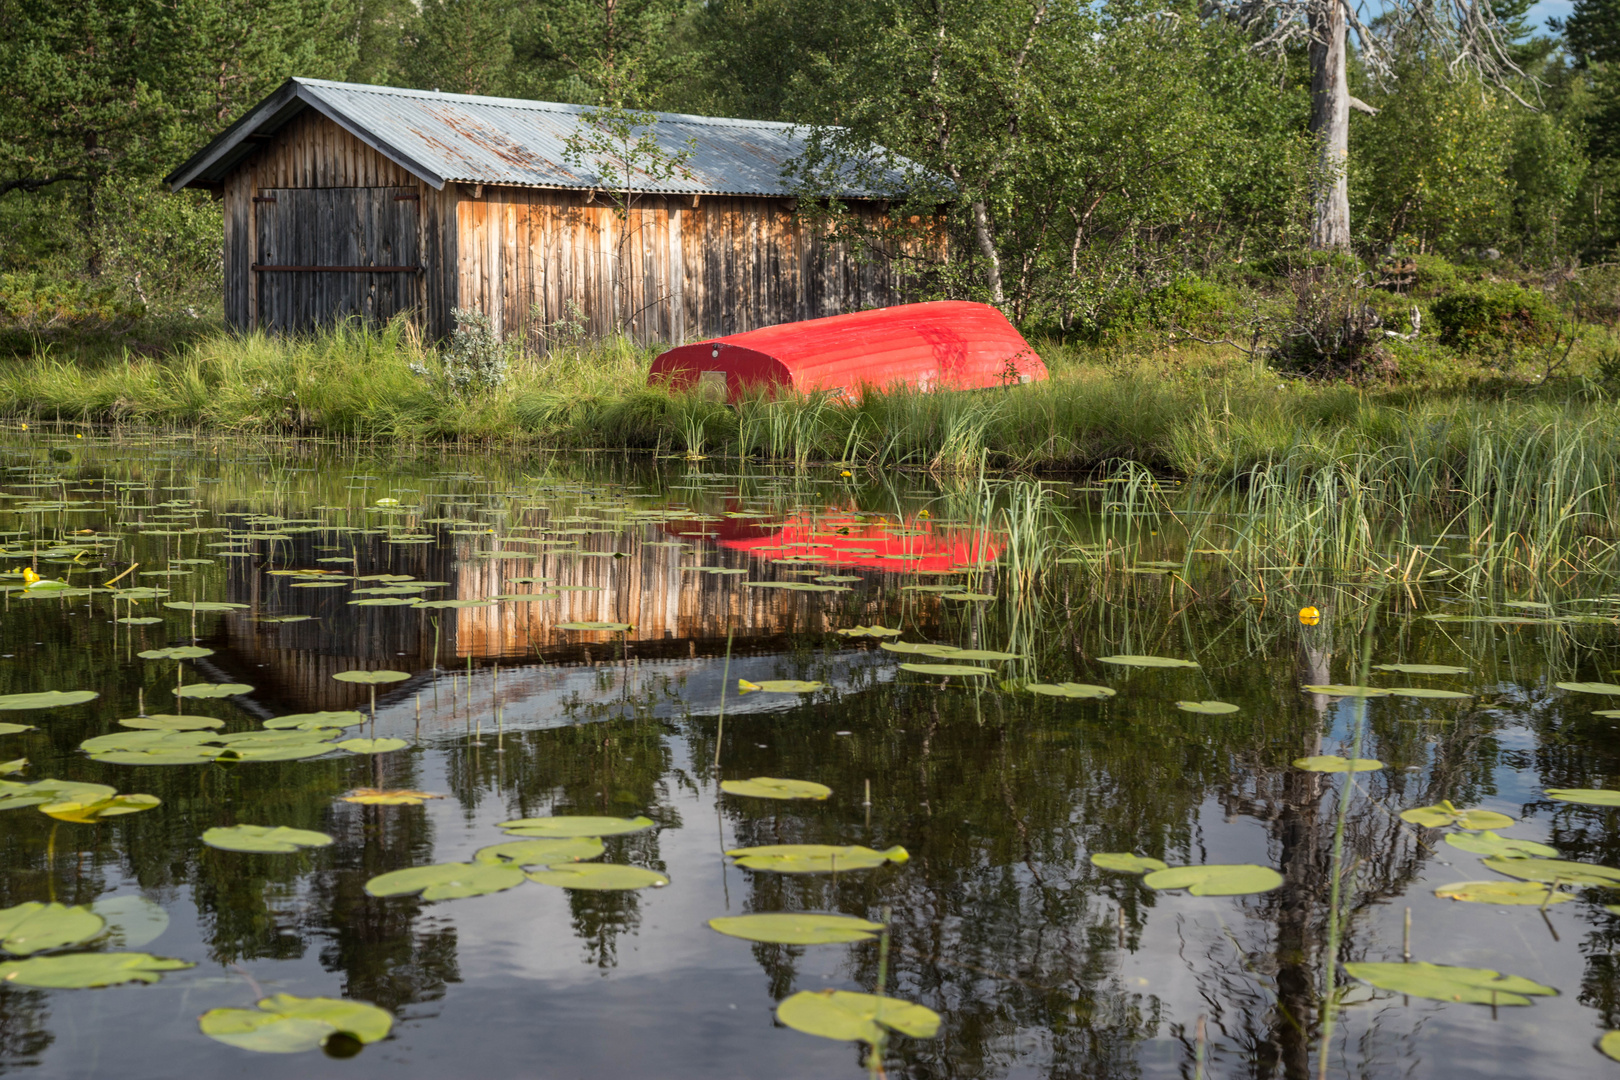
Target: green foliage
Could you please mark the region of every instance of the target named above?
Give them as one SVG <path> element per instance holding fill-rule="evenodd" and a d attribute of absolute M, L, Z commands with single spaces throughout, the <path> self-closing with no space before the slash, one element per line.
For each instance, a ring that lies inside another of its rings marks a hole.
<path fill-rule="evenodd" d="M 1439 329 L 1441 342 L 1466 351 L 1503 344 L 1537 344 L 1550 340 L 1558 317 L 1556 310 L 1542 293 L 1511 282 L 1496 282 L 1472 285 L 1447 294 L 1432 304 L 1432 314 Z"/>

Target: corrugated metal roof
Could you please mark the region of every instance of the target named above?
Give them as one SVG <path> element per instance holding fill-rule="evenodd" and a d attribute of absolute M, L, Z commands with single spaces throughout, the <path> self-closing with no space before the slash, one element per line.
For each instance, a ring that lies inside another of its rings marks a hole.
<path fill-rule="evenodd" d="M 306 79 L 292 79 L 167 178 L 175 189 L 197 182 L 216 183 L 252 150 L 251 136 L 268 134 L 308 107 L 315 109 L 438 189 L 448 182 L 586 189 L 611 186 L 587 164 L 570 159 L 565 145 L 593 109 L 585 106 L 423 91 Z M 791 124 L 659 113 L 652 129 L 660 146 L 669 156 L 691 151 L 685 175 L 656 180 L 642 173 L 633 184 L 635 190 L 650 193 L 791 196 L 795 185 L 783 169 L 806 149 L 809 129 Z M 842 196 L 879 198 L 899 194 L 906 188 L 903 173 L 887 169 L 873 186 L 851 183 Z"/>

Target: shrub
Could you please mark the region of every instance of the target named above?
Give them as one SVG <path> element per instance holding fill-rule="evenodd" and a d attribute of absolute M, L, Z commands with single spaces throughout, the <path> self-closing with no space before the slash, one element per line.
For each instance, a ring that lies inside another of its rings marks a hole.
<path fill-rule="evenodd" d="M 1289 282 L 1295 298 L 1294 312 L 1273 330 L 1268 359 L 1274 370 L 1315 379 L 1345 379 L 1356 382 L 1393 377 L 1399 369 L 1385 341 L 1383 316 L 1370 304 L 1371 294 L 1364 288 L 1361 275 L 1334 271 L 1332 266 L 1318 265 L 1296 272 Z"/>
<path fill-rule="evenodd" d="M 488 316 L 474 309 L 455 308 L 452 312 L 457 326 L 443 354 L 444 376 L 451 390 L 463 394 L 497 388 L 506 382 L 509 370 L 511 349 L 496 334 Z"/>
<path fill-rule="evenodd" d="M 1558 318 L 1556 310 L 1543 294 L 1510 282 L 1495 282 L 1468 286 L 1449 293 L 1434 302 L 1432 312 L 1442 343 L 1464 350 L 1492 349 L 1504 346 L 1545 344 L 1553 336 Z"/>

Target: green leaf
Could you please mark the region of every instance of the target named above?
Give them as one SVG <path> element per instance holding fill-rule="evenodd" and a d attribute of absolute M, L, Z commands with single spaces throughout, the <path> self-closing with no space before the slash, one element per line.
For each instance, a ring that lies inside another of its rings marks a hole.
<path fill-rule="evenodd" d="M 357 754 L 375 754 L 391 752 L 406 748 L 409 744 L 406 740 L 395 738 L 355 738 L 336 743 L 335 747 Z"/>
<path fill-rule="evenodd" d="M 993 594 L 964 592 L 939 593 L 940 599 L 957 601 L 978 602 L 994 601 L 997 597 Z"/>
<path fill-rule="evenodd" d="M 1609 807 L 1620 806 L 1620 790 L 1588 789 L 1544 789 L 1545 795 L 1555 800 L 1592 806 Z"/>
<path fill-rule="evenodd" d="M 515 887 L 524 881 L 524 872 L 517 867 L 507 864 L 450 862 L 406 869 L 382 874 L 368 880 L 364 887 L 368 895 L 388 897 L 421 893 L 423 899 L 429 901 L 485 895 Z"/>
<path fill-rule="evenodd" d="M 0 948 L 13 954 L 26 955 L 76 944 L 97 936 L 106 928 L 105 919 L 84 907 L 71 907 L 56 903 L 29 902 L 0 910 Z"/>
<path fill-rule="evenodd" d="M 929 643 L 889 642 L 880 642 L 879 648 L 885 651 L 902 654 L 940 657 L 952 654 L 958 651 L 955 647 L 941 644 Z"/>
<path fill-rule="evenodd" d="M 167 648 L 146 650 L 136 654 L 142 658 L 168 660 L 198 659 L 209 656 L 214 654 L 214 650 L 198 646 L 179 646 Z"/>
<path fill-rule="evenodd" d="M 126 794 L 97 799 L 64 800 L 43 804 L 38 807 L 41 812 L 57 820 L 91 825 L 109 817 L 120 816 L 148 810 L 160 805 L 161 801 L 157 796 L 146 794 Z"/>
<path fill-rule="evenodd" d="M 555 865 L 527 873 L 528 879 L 537 883 L 569 889 L 604 891 L 625 891 L 651 887 L 664 887 L 670 880 L 662 874 L 648 869 L 622 865 L 580 862 Z"/>
<path fill-rule="evenodd" d="M 752 870 L 780 873 L 825 873 L 870 869 L 882 866 L 887 862 L 904 863 L 910 856 L 903 847 L 896 846 L 880 852 L 863 846 L 844 846 L 813 844 L 779 844 L 733 849 L 725 853 L 735 859 L 737 865 Z"/>
<path fill-rule="evenodd" d="M 406 680 L 411 677 L 408 673 L 384 669 L 380 670 L 354 670 L 335 673 L 332 677 L 338 681 L 366 685 L 382 685 Z"/>
<path fill-rule="evenodd" d="M 1495 829 L 1509 827 L 1515 823 L 1514 819 L 1500 813 L 1481 809 L 1459 809 L 1446 801 L 1439 804 L 1405 810 L 1399 816 L 1403 821 L 1424 827 L 1437 828 L 1453 825 L 1472 831 Z"/>
<path fill-rule="evenodd" d="M 252 685 L 235 683 L 208 684 L 199 683 L 186 685 L 172 691 L 178 697 L 192 699 L 217 699 L 251 693 L 254 689 Z"/>
<path fill-rule="evenodd" d="M 1377 697 L 1388 696 L 1389 691 L 1385 689 L 1356 685 L 1334 684 L 1313 684 L 1303 686 L 1302 689 L 1308 692 L 1330 696 L 1353 697 Z"/>
<path fill-rule="evenodd" d="M 775 1012 L 779 1022 L 801 1032 L 842 1041 L 858 1040 L 874 1045 L 884 1040 L 886 1029 L 919 1038 L 934 1038 L 942 1021 L 938 1014 L 925 1007 L 894 998 L 844 991 L 827 990 L 818 992 L 800 991 L 782 1001 Z"/>
<path fill-rule="evenodd" d="M 1325 773 L 1368 772 L 1381 770 L 1385 764 L 1376 759 L 1356 759 L 1352 761 L 1338 755 L 1315 755 L 1296 759 L 1292 762 L 1293 766 L 1308 771 Z"/>
<path fill-rule="evenodd" d="M 748 780 L 737 780 L 723 781 L 720 786 L 725 793 L 739 796 L 786 800 L 799 799 L 823 800 L 830 796 L 832 788 L 815 782 L 767 777 L 755 777 Z"/>
<path fill-rule="evenodd" d="M 156 983 L 164 972 L 195 967 L 193 963 L 136 952 L 116 953 L 80 953 L 40 957 L 17 961 L 0 961 L 0 981 L 13 985 L 49 989 L 77 989 L 108 986 L 131 981 Z"/>
<path fill-rule="evenodd" d="M 84 691 L 52 691 L 6 695 L 0 696 L 0 710 L 11 711 L 62 707 L 80 704 L 93 700 L 99 696 L 98 692 L 85 690 Z"/>
<path fill-rule="evenodd" d="M 1421 963 L 1363 963 L 1344 963 L 1344 970 L 1351 976 L 1381 989 L 1410 996 L 1436 1000 L 1502 1006 L 1531 1004 L 1528 995 L 1556 996 L 1557 990 L 1517 976 L 1504 976 L 1493 970 Z"/>
<path fill-rule="evenodd" d="M 1607 1032 L 1599 1041 L 1598 1047 L 1602 1053 L 1614 1060 L 1620 1061 L 1620 1030 Z"/>
<path fill-rule="evenodd" d="M 92 754 L 90 760 L 105 764 L 132 765 L 180 765 L 205 764 L 219 758 L 223 752 L 221 748 L 208 746 L 179 746 L 171 749 L 161 748 L 104 751 Z"/>
<path fill-rule="evenodd" d="M 363 725 L 366 721 L 366 715 L 357 711 L 321 711 L 312 713 L 292 714 L 267 720 L 262 726 L 267 730 L 295 729 L 306 731 L 318 731 L 340 729 Z"/>
<path fill-rule="evenodd" d="M 169 609 L 199 613 L 220 613 L 249 608 L 247 604 L 219 602 L 166 602 L 163 606 Z"/>
<path fill-rule="evenodd" d="M 384 1039 L 392 1028 L 393 1018 L 387 1011 L 368 1003 L 332 998 L 300 998 L 284 993 L 260 1000 L 255 1009 L 219 1008 L 204 1013 L 199 1020 L 199 1028 L 204 1034 L 226 1044 L 258 1052 L 288 1053 L 311 1050 L 323 1046 L 331 1035 L 342 1033 L 365 1045 Z"/>
<path fill-rule="evenodd" d="M 1449 665 L 1427 664 L 1412 664 L 1399 663 L 1373 665 L 1374 670 L 1393 672 L 1405 674 L 1438 675 L 1458 675 L 1467 673 L 1469 669 L 1462 667 Z"/>
<path fill-rule="evenodd" d="M 556 628 L 568 630 L 585 631 L 621 632 L 632 629 L 631 624 L 609 622 L 576 621 L 556 624 Z"/>
<path fill-rule="evenodd" d="M 942 658 L 957 661 L 1003 661 L 1023 658 L 1023 654 L 1011 653 L 1003 651 L 955 649 L 947 653 L 940 654 Z"/>
<path fill-rule="evenodd" d="M 1149 655 L 1129 655 L 1099 656 L 1097 661 L 1114 665 L 1159 668 L 1184 668 L 1195 669 L 1201 666 L 1195 661 Z"/>
<path fill-rule="evenodd" d="M 301 848 L 327 846 L 333 842 L 333 837 L 322 832 L 279 826 L 238 825 L 230 827 L 217 827 L 206 830 L 201 837 L 203 844 L 222 850 L 253 853 L 293 853 Z"/>
<path fill-rule="evenodd" d="M 1248 864 L 1175 867 L 1149 873 L 1144 879 L 1144 885 L 1157 890 L 1187 889 L 1192 895 L 1247 895 L 1267 892 L 1282 886 L 1284 878 L 1276 871 L 1268 867 Z"/>
<path fill-rule="evenodd" d="M 1485 859 L 1484 864 L 1487 868 L 1508 876 L 1530 881 L 1553 882 L 1576 885 L 1620 886 L 1620 869 L 1559 859 L 1523 858 L 1493 856 Z"/>
<path fill-rule="evenodd" d="M 110 943 L 125 948 L 137 948 L 147 944 L 161 936 L 169 926 L 170 918 L 164 907 L 139 894 L 124 894 L 98 900 L 90 906 L 92 911 L 106 921 Z"/>
<path fill-rule="evenodd" d="M 1567 691 L 1599 695 L 1620 695 L 1620 685 L 1611 683 L 1593 682 L 1556 682 L 1556 686 Z"/>
<path fill-rule="evenodd" d="M 1107 687 L 1069 682 L 1055 684 L 1029 683 L 1022 686 L 1026 691 L 1042 695 L 1076 699 L 1098 699 L 1116 696 L 1116 691 Z"/>
<path fill-rule="evenodd" d="M 1493 831 L 1484 831 L 1476 834 L 1460 833 L 1447 834 L 1445 840 L 1449 845 L 1468 852 L 1481 855 L 1525 858 L 1532 857 L 1557 858 L 1560 853 L 1553 847 L 1530 841 L 1501 837 Z"/>
<path fill-rule="evenodd" d="M 1552 886 L 1536 882 L 1495 880 L 1480 882 L 1461 882 L 1441 886 L 1433 890 L 1436 896 L 1445 899 L 1508 906 L 1541 906 L 1568 901 L 1574 898 L 1571 894 L 1553 891 Z"/>
<path fill-rule="evenodd" d="M 118 725 L 135 730 L 165 732 L 198 731 L 223 727 L 224 721 L 215 718 L 195 715 L 154 714 L 149 716 L 128 718 L 117 721 Z"/>
<path fill-rule="evenodd" d="M 28 725 L 13 723 L 0 723 L 0 735 L 14 734 L 35 729 L 34 725 Z"/>
<path fill-rule="evenodd" d="M 1133 874 L 1144 874 L 1167 869 L 1167 865 L 1160 860 L 1128 853 L 1093 853 L 1090 857 L 1091 863 L 1100 869 Z"/>
<path fill-rule="evenodd" d="M 899 636 L 903 631 L 896 629 L 889 629 L 877 624 L 870 626 L 859 625 L 849 628 L 836 631 L 839 635 L 853 638 L 864 637 L 882 638 Z"/>
<path fill-rule="evenodd" d="M 729 936 L 760 942 L 793 945 L 836 944 L 874 940 L 884 925 L 847 915 L 804 912 L 787 913 L 759 913 L 710 919 L 708 925 L 718 932 Z"/>
<path fill-rule="evenodd" d="M 1202 701 L 1177 701 L 1178 709 L 1193 713 L 1213 715 L 1233 713 L 1239 711 L 1239 706 L 1223 702 L 1210 700 Z"/>
<path fill-rule="evenodd" d="M 812 693 L 824 688 L 825 683 L 817 681 L 787 680 L 769 680 L 756 683 L 739 679 L 739 694 L 758 691 L 780 693 Z"/>
<path fill-rule="evenodd" d="M 993 669 L 957 664 L 937 664 L 903 663 L 898 666 L 902 670 L 925 675 L 945 677 L 958 676 L 964 677 L 973 676 L 985 676 L 994 674 Z"/>
<path fill-rule="evenodd" d="M 1388 694 L 1392 696 L 1416 699 L 1457 700 L 1470 699 L 1473 695 L 1457 691 L 1439 689 L 1406 687 L 1395 687 L 1387 689 Z"/>
<path fill-rule="evenodd" d="M 596 837 L 637 833 L 654 826 L 653 820 L 644 816 L 629 819 L 597 816 L 555 816 L 551 817 L 515 819 L 499 823 L 498 827 L 508 831 L 511 835 L 538 838 Z"/>
<path fill-rule="evenodd" d="M 473 861 L 482 863 L 513 864 L 521 866 L 549 866 L 568 862 L 596 859 L 604 853 L 605 847 L 601 839 L 594 836 L 562 839 L 539 839 L 510 841 L 484 847 L 474 852 Z"/>

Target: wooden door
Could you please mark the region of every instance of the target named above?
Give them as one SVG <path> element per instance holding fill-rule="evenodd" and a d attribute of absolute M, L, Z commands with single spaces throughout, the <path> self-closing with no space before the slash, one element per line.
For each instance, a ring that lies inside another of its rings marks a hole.
<path fill-rule="evenodd" d="M 254 266 L 260 327 L 278 333 L 304 333 L 356 317 L 375 325 L 418 306 L 420 201 L 417 188 L 263 189 L 254 200 L 259 260 Z"/>

